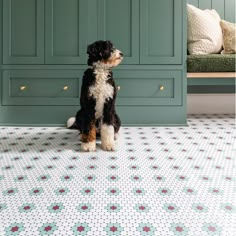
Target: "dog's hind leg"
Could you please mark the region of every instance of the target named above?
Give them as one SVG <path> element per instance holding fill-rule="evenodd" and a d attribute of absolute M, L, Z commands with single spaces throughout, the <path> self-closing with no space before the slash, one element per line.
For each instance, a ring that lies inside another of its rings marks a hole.
<path fill-rule="evenodd" d="M 121 121 L 118 115 L 115 113 L 114 116 L 114 129 L 115 131 L 114 138 L 116 141 L 119 137 L 119 132 L 118 134 L 121 125 Z"/>

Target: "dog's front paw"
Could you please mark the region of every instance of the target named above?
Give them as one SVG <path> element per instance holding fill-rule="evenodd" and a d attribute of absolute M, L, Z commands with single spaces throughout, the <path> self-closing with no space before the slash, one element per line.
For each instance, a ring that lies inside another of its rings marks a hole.
<path fill-rule="evenodd" d="M 96 151 L 96 142 L 94 141 L 92 142 L 82 142 L 81 145 L 81 150 L 84 151 L 88 151 L 86 152 L 92 151 Z"/>
<path fill-rule="evenodd" d="M 104 124 L 101 127 L 101 141 L 102 149 L 106 151 L 113 151 L 115 150 L 114 131 L 114 127 L 112 125 L 108 125 Z"/>
<path fill-rule="evenodd" d="M 102 144 L 102 149 L 106 151 L 114 151 L 115 149 L 115 143 L 113 142 L 102 142 L 101 146 Z"/>

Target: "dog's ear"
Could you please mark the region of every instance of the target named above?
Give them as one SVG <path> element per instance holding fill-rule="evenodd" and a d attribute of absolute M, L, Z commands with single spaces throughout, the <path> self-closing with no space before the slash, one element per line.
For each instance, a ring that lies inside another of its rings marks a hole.
<path fill-rule="evenodd" d="M 89 57 L 88 58 L 87 64 L 91 66 L 93 65 L 93 63 L 98 61 L 99 60 L 99 56 L 100 58 L 101 61 L 101 56 L 100 57 L 99 55 L 99 50 L 100 52 L 98 45 L 98 44 L 96 41 L 95 43 L 88 45 L 87 49 L 87 53 Z"/>
<path fill-rule="evenodd" d="M 102 57 L 102 59 L 106 60 L 110 57 L 113 50 L 113 44 L 108 40 L 106 41 L 104 41 L 102 47 L 102 49 L 100 53 Z"/>
<path fill-rule="evenodd" d="M 87 53 L 89 56 L 93 56 L 97 55 L 98 51 L 97 50 L 96 43 L 95 43 L 88 45 L 87 49 Z"/>

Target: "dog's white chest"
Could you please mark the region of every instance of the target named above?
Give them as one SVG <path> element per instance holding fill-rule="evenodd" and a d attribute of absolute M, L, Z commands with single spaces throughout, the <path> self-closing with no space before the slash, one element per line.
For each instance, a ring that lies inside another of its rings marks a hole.
<path fill-rule="evenodd" d="M 96 77 L 96 81 L 94 85 L 90 87 L 89 91 L 90 95 L 91 96 L 96 100 L 95 111 L 95 118 L 97 119 L 102 117 L 103 113 L 104 104 L 106 101 L 108 99 L 113 97 L 114 89 L 108 82 L 107 84 L 108 72 L 106 71 L 100 70 L 102 71 L 95 71 Z"/>

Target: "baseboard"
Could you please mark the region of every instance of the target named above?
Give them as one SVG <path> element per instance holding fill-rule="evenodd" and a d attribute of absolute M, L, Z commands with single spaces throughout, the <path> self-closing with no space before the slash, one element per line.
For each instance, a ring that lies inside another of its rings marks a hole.
<path fill-rule="evenodd" d="M 187 113 L 190 114 L 234 114 L 235 112 L 235 94 L 188 94 L 187 99 Z"/>

